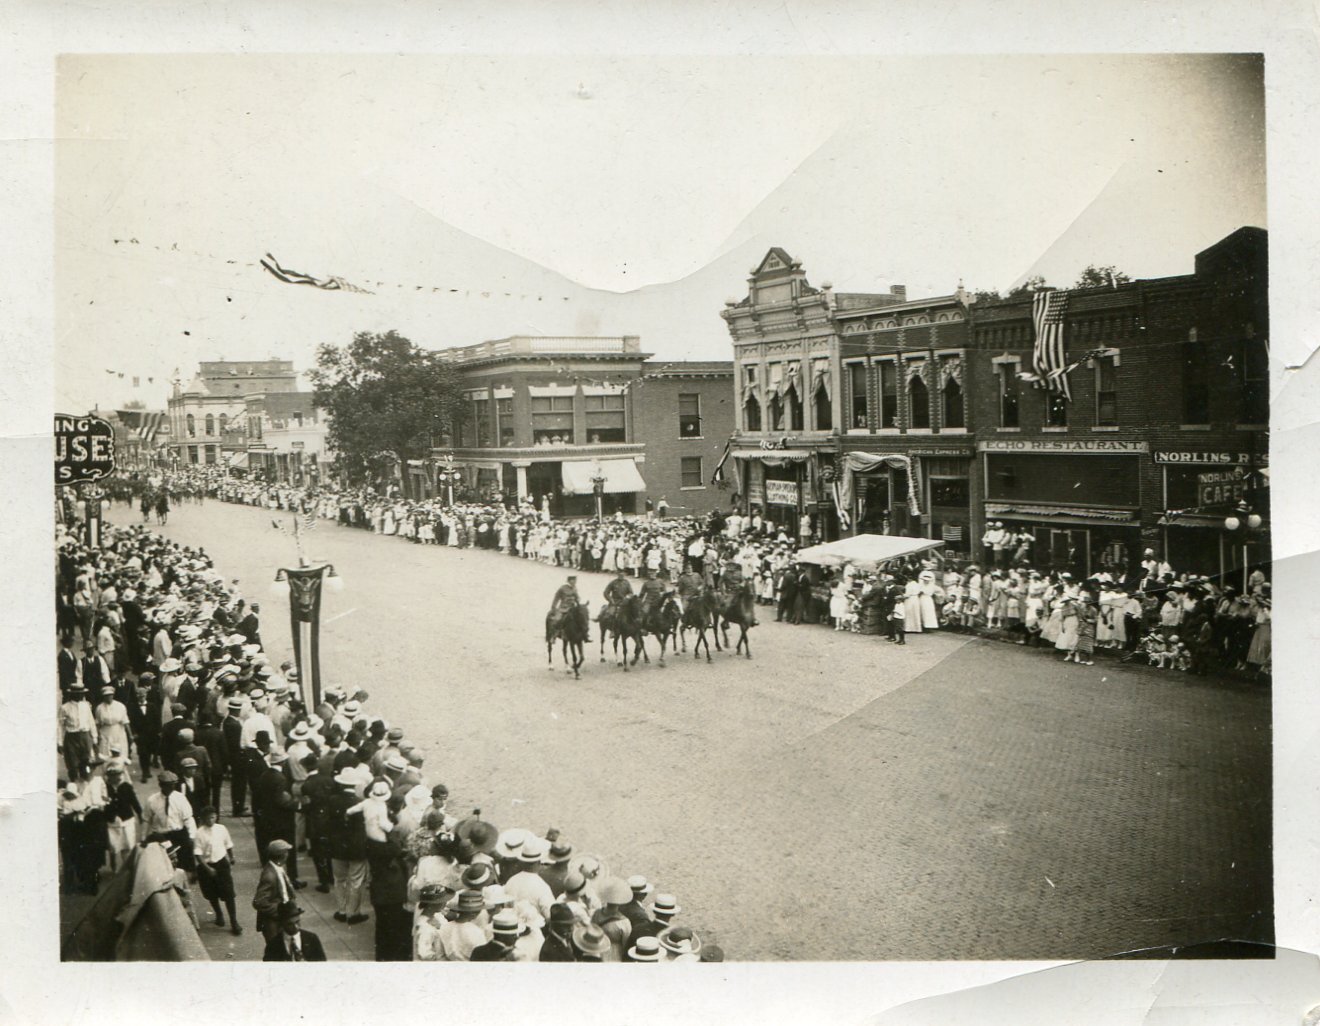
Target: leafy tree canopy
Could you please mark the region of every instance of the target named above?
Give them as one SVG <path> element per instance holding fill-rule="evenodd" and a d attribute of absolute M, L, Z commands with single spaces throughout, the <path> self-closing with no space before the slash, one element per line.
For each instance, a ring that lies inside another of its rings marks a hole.
<path fill-rule="evenodd" d="M 1081 273 L 1073 288 L 1082 288 L 1114 287 L 1131 281 L 1130 277 L 1117 269 L 1112 265 L 1102 266 L 1088 265 Z"/>
<path fill-rule="evenodd" d="M 314 390 L 316 405 L 329 414 L 328 441 L 350 471 L 382 470 L 392 461 L 423 458 L 444 435 L 451 435 L 461 412 L 459 377 L 453 365 L 392 330 L 382 334 L 358 332 L 347 346 L 321 345 L 317 352 L 317 366 L 309 374 Z"/>

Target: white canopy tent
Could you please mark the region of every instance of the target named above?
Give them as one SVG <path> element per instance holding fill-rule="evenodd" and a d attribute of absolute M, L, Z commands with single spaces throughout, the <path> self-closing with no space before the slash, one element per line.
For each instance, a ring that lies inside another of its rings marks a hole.
<path fill-rule="evenodd" d="M 911 538 L 872 534 L 864 534 L 802 549 L 796 555 L 796 561 L 819 565 L 836 566 L 850 563 L 868 569 L 872 569 L 890 561 L 901 559 L 923 552 L 944 547 L 942 541 L 925 538 Z"/>
<path fill-rule="evenodd" d="M 603 493 L 611 494 L 645 492 L 646 484 L 632 459 L 605 459 L 597 461 L 570 461 L 562 463 L 561 472 L 564 495 L 592 495 L 594 490 L 593 477 L 599 474 L 603 479 Z"/>

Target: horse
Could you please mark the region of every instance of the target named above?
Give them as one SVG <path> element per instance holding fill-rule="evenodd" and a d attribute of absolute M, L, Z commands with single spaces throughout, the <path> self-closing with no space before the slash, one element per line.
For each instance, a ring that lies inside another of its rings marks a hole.
<path fill-rule="evenodd" d="M 686 652 L 685 630 L 692 629 L 697 630 L 697 637 L 693 647 L 694 659 L 699 658 L 700 648 L 705 645 L 707 663 L 711 662 L 710 645 L 706 630 L 715 628 L 718 620 L 714 595 L 703 587 L 698 593 L 688 596 L 679 625 L 679 635 Z M 714 630 L 717 648 L 720 643 L 718 631 Z"/>
<path fill-rule="evenodd" d="M 757 625 L 755 597 L 751 583 L 745 581 L 735 589 L 723 584 L 714 596 L 715 606 L 715 620 L 718 630 L 722 631 L 724 636 L 724 648 L 728 648 L 728 639 L 727 628 L 730 623 L 737 624 L 741 629 L 734 653 L 745 650 L 746 658 L 751 659 L 750 645 L 748 633 L 751 627 Z M 721 647 L 717 635 L 717 648 Z"/>
<path fill-rule="evenodd" d="M 547 614 L 545 624 L 548 668 L 553 669 L 553 644 L 557 637 L 562 643 L 562 655 L 565 665 L 569 666 L 576 679 L 580 679 L 580 668 L 584 661 L 584 643 L 589 631 L 589 615 L 586 603 L 579 603 L 576 608 L 556 617 L 554 610 Z M 569 656 L 570 648 L 574 659 L 570 665 Z"/>
<path fill-rule="evenodd" d="M 671 643 L 676 651 L 678 643 L 678 626 L 682 615 L 677 603 L 672 595 L 666 594 L 656 606 L 652 608 L 644 623 L 644 633 L 654 634 L 660 644 L 660 653 L 657 665 L 664 668 L 666 649 Z"/>
<path fill-rule="evenodd" d="M 629 668 L 628 641 L 633 641 L 633 654 L 630 665 L 635 666 L 639 658 L 643 658 L 649 664 L 649 656 L 646 652 L 644 642 L 645 627 L 643 606 L 639 595 L 634 594 L 629 596 L 615 606 L 611 630 L 614 636 L 617 656 L 619 643 L 622 642 L 622 660 L 618 663 L 626 672 Z"/>

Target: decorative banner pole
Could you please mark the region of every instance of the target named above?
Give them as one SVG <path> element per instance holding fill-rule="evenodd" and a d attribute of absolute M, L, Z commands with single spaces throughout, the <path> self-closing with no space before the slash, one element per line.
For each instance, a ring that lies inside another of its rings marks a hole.
<path fill-rule="evenodd" d="M 299 523 L 302 515 L 294 510 L 294 530 L 299 566 L 279 568 L 275 577 L 275 590 L 288 592 L 292 641 L 295 663 L 298 673 L 300 697 L 310 711 L 321 703 L 322 693 L 319 653 L 319 632 L 323 585 L 328 579 L 330 588 L 337 590 L 342 587 L 342 581 L 331 563 L 309 564 L 303 552 Z"/>

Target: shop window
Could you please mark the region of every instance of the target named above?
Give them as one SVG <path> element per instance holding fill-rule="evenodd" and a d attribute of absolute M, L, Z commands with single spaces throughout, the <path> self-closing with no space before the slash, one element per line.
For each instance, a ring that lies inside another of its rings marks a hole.
<path fill-rule="evenodd" d="M 1239 395 L 1238 424 L 1263 425 L 1269 421 L 1268 372 L 1268 353 L 1263 343 L 1253 338 L 1247 338 L 1238 345 L 1234 362 L 1238 365 Z"/>
<path fill-rule="evenodd" d="M 1000 364 L 998 369 L 999 383 L 999 423 L 1001 427 L 1016 428 L 1020 426 L 1019 413 L 1019 394 L 1020 380 L 1017 376 L 1018 366 L 1016 362 Z"/>
<path fill-rule="evenodd" d="M 1188 340 L 1181 344 L 1182 424 L 1206 424 L 1210 423 L 1209 400 L 1209 380 L 1206 356 L 1196 337 L 1196 330 L 1191 329 Z"/>
<path fill-rule="evenodd" d="M 930 410 L 929 395 L 927 387 L 920 375 L 914 372 L 908 381 L 909 419 L 909 427 L 915 429 L 926 429 L 930 427 Z"/>
<path fill-rule="evenodd" d="M 1096 358 L 1096 401 L 1095 422 L 1097 426 L 1116 426 L 1118 422 L 1117 401 L 1117 366 L 1113 356 Z"/>
<path fill-rule="evenodd" d="M 815 390 L 813 399 L 814 413 L 814 426 L 816 431 L 828 431 L 832 429 L 832 403 L 827 389 L 823 380 Z"/>
<path fill-rule="evenodd" d="M 750 432 L 758 432 L 762 430 L 761 405 L 755 397 L 749 397 L 744 404 L 744 428 Z"/>
<path fill-rule="evenodd" d="M 1061 392 L 1047 390 L 1044 394 L 1044 426 L 1049 427 L 1067 427 L 1068 421 L 1068 402 Z"/>
<path fill-rule="evenodd" d="M 217 446 L 211 445 L 207 445 L 203 447 L 205 451 L 204 455 L 205 463 L 208 464 L 215 464 L 217 460 L 217 453 L 216 455 Z"/>
<path fill-rule="evenodd" d="M 196 465 L 199 461 L 199 457 L 198 446 L 192 444 L 188 449 L 189 462 Z"/>
<path fill-rule="evenodd" d="M 565 445 L 574 443 L 573 430 L 573 396 L 546 396 L 531 398 L 532 433 L 534 445 Z"/>
<path fill-rule="evenodd" d="M 702 436 L 702 432 L 699 394 L 678 394 L 679 431 L 681 438 L 698 438 Z"/>
<path fill-rule="evenodd" d="M 702 456 L 694 457 L 681 457 L 681 488 L 704 488 L 704 482 L 702 466 Z"/>
<path fill-rule="evenodd" d="M 615 395 L 589 395 L 584 397 L 587 439 L 590 444 L 607 444 L 626 442 L 625 397 L 621 394 Z"/>
<path fill-rule="evenodd" d="M 795 431 L 801 431 L 804 427 L 803 404 L 796 389 L 786 392 L 784 399 L 788 415 L 788 430 Z"/>
<path fill-rule="evenodd" d="M 932 478 L 930 480 L 930 505 L 934 506 L 964 509 L 968 507 L 970 503 L 969 481 L 966 477 L 954 478 Z"/>
<path fill-rule="evenodd" d="M 215 435 L 215 419 L 213 415 L 208 414 L 205 418 L 205 435 L 209 437 Z"/>
<path fill-rule="evenodd" d="M 866 378 L 867 369 L 865 363 L 853 363 L 848 366 L 849 388 L 851 408 L 850 424 L 853 429 L 865 429 L 869 426 L 867 401 Z"/>
<path fill-rule="evenodd" d="M 880 394 L 880 427 L 885 428 L 895 428 L 898 423 L 898 400 L 897 367 L 894 361 L 884 361 L 879 364 Z"/>
<path fill-rule="evenodd" d="M 964 402 L 963 391 L 957 381 L 950 376 L 945 384 L 943 391 L 943 426 L 947 428 L 965 428 Z"/>
<path fill-rule="evenodd" d="M 195 416 L 191 413 L 186 415 L 186 427 L 187 435 L 190 439 L 196 437 L 196 427 Z M 198 462 L 195 458 L 191 462 Z"/>
<path fill-rule="evenodd" d="M 515 427 L 513 419 L 513 398 L 498 398 L 496 402 L 496 410 L 500 443 L 502 447 L 514 446 L 515 438 Z"/>

